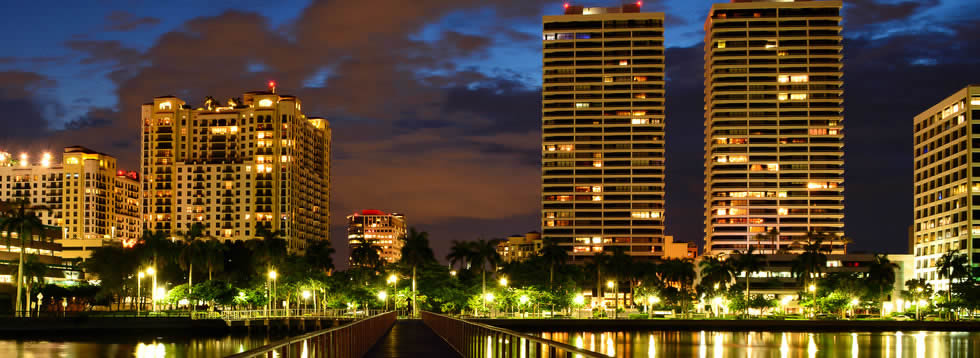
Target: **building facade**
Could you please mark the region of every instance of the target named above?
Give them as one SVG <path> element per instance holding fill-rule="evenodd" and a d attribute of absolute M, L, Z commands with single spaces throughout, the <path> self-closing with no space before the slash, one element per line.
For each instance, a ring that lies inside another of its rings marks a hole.
<path fill-rule="evenodd" d="M 661 257 L 664 251 L 664 78 L 663 13 L 642 12 L 638 3 L 608 8 L 595 8 L 566 5 L 564 15 L 543 17 L 542 192 L 542 236 L 568 248 L 571 260 L 586 258 L 613 247 L 624 247 L 629 254 L 638 257 Z"/>
<path fill-rule="evenodd" d="M 536 255 L 543 248 L 543 241 L 539 232 L 529 232 L 523 235 L 512 235 L 501 241 L 497 244 L 497 252 L 503 262 L 521 262 L 532 256 Z"/>
<path fill-rule="evenodd" d="M 842 72 L 841 1 L 740 1 L 713 5 L 705 25 L 704 57 L 705 97 L 705 254 L 716 255 L 754 247 L 765 253 L 791 249 L 792 243 L 811 231 L 841 236 L 844 231 L 843 90 Z M 759 241 L 756 235 L 778 230 L 777 238 Z M 826 243 L 836 253 L 844 253 L 843 243 Z"/>
<path fill-rule="evenodd" d="M 37 162 L 32 162 L 28 153 L 20 154 L 16 159 L 8 153 L 0 153 L 0 200 L 26 200 L 32 205 L 43 207 L 50 210 L 40 210 L 36 213 L 45 225 L 61 228 L 62 233 L 58 241 L 61 246 L 60 255 L 67 259 L 79 258 L 84 259 L 90 257 L 92 249 L 108 244 L 120 244 L 128 239 L 140 237 L 141 229 L 138 216 L 134 214 L 138 209 L 139 203 L 132 200 L 138 193 L 137 178 L 118 178 L 116 171 L 116 161 L 114 157 L 81 146 L 65 147 L 60 162 L 49 153 L 42 154 Z M 128 210 L 119 211 L 121 206 Z M 128 204 L 120 206 L 120 201 Z"/>
<path fill-rule="evenodd" d="M 364 210 L 347 216 L 348 243 L 351 251 L 362 245 L 370 245 L 377 249 L 380 256 L 386 263 L 395 263 L 401 259 L 401 250 L 404 245 L 403 237 L 407 234 L 407 226 L 405 216 L 397 213 L 388 213 L 378 210 Z"/>
<path fill-rule="evenodd" d="M 973 130 L 980 125 L 980 107 L 980 86 L 972 85 L 960 90 L 914 117 L 914 214 L 913 241 L 915 261 L 915 276 L 929 281 L 937 291 L 947 289 L 948 281 L 940 278 L 936 268 L 936 262 L 945 252 L 956 251 L 966 255 L 971 265 L 980 263 L 980 198 L 980 170 L 975 166 L 980 164 L 980 160 L 975 159 L 973 142 L 980 137 L 980 130 Z"/>
<path fill-rule="evenodd" d="M 331 134 L 328 122 L 324 118 L 307 117 L 302 111 L 302 102 L 296 97 L 276 94 L 273 86 L 270 92 L 249 92 L 222 105 L 209 97 L 202 107 L 194 108 L 173 96 L 158 97 L 142 106 L 142 143 L 141 154 L 143 219 L 145 228 L 177 236 L 199 222 L 206 228 L 204 235 L 222 240 L 246 240 L 256 238 L 259 227 L 282 232 L 290 252 L 302 252 L 308 243 L 315 240 L 329 240 L 329 157 Z"/>

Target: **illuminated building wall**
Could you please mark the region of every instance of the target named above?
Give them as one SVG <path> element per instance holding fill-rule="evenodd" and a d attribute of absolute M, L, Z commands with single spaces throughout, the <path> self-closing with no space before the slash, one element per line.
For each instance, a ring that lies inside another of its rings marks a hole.
<path fill-rule="evenodd" d="M 613 247 L 623 247 L 630 255 L 642 257 L 661 257 L 664 252 L 664 78 L 663 13 L 643 13 L 638 3 L 608 8 L 595 8 L 566 5 L 564 15 L 543 17 L 543 59 L 542 236 L 568 248 L 572 260 L 586 258 Z"/>
<path fill-rule="evenodd" d="M 308 243 L 317 240 L 329 240 L 329 156 L 331 132 L 327 120 L 304 115 L 299 98 L 275 93 L 271 92 L 251 92 L 223 104 L 209 98 L 202 107 L 195 108 L 172 96 L 159 97 L 142 106 L 142 193 L 144 226 L 148 229 L 164 231 L 176 236 L 196 223 L 204 224 L 206 236 L 224 240 L 246 240 L 256 238 L 259 225 L 283 232 L 290 252 L 302 252 Z"/>
<path fill-rule="evenodd" d="M 376 248 L 382 259 L 389 263 L 398 262 L 401 258 L 401 250 L 404 245 L 402 238 L 407 234 L 407 225 L 404 215 L 393 213 L 387 213 L 377 210 L 365 210 L 347 216 L 348 243 L 351 251 L 361 245 L 367 244 Z"/>
<path fill-rule="evenodd" d="M 842 73 L 841 1 L 740 1 L 713 5 L 705 25 L 705 198 L 705 254 L 716 255 L 755 246 L 761 254 L 790 249 L 791 244 L 810 231 L 840 235 L 844 232 L 843 86 Z M 781 233 L 772 240 L 758 241 L 757 235 L 774 229 Z M 843 243 L 828 243 L 835 253 L 843 253 Z"/>
<path fill-rule="evenodd" d="M 503 262 L 521 262 L 532 256 L 537 254 L 543 247 L 543 241 L 539 232 L 530 232 L 523 235 L 513 235 L 501 241 L 497 245 L 497 251 Z"/>
<path fill-rule="evenodd" d="M 121 170 L 116 173 L 114 184 L 115 197 L 114 204 L 115 219 L 114 220 L 114 237 L 118 238 L 124 247 L 133 247 L 138 241 L 142 233 L 142 225 L 140 217 L 140 188 L 139 173 L 134 171 L 123 171 Z"/>
<path fill-rule="evenodd" d="M 138 201 L 128 200 L 128 211 L 120 212 L 117 201 L 126 199 L 118 195 L 120 187 L 127 189 L 126 195 L 132 200 L 138 193 L 137 179 L 116 178 L 116 161 L 114 157 L 83 147 L 76 146 L 65 148 L 60 162 L 48 153 L 38 156 L 39 160 L 32 163 L 29 154 L 20 154 L 15 157 L 6 153 L 0 153 L 0 200 L 26 200 L 31 204 L 51 209 L 37 211 L 44 224 L 62 228 L 58 241 L 63 246 L 59 254 L 65 258 L 88 258 L 91 254 L 91 249 L 109 243 L 122 243 L 125 239 L 138 237 L 141 231 L 138 217 L 133 213 L 138 211 Z"/>
<path fill-rule="evenodd" d="M 947 290 L 948 281 L 940 278 L 935 263 L 945 252 L 956 251 L 967 256 L 971 264 L 980 264 L 980 219 L 980 175 L 976 175 L 980 170 L 975 165 L 980 164 L 975 158 L 973 143 L 980 134 L 972 129 L 980 122 L 980 86 L 967 86 L 914 117 L 914 239 L 915 277 L 929 280 L 935 290 Z"/>

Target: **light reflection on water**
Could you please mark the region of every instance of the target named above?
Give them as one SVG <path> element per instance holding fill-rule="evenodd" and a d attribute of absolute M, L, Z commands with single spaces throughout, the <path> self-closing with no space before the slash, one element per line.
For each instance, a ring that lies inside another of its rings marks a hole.
<path fill-rule="evenodd" d="M 109 337 L 85 339 L 73 341 L 51 340 L 0 340 L 0 357 L 51 358 L 81 358 L 100 357 L 123 358 L 218 358 L 262 346 L 276 340 L 272 338 L 261 336 L 224 336 L 226 337 L 145 338 Z"/>
<path fill-rule="evenodd" d="M 914 358 L 939 357 L 980 357 L 980 332 L 946 332 L 924 331 L 897 332 L 732 332 L 696 331 L 631 331 L 627 332 L 531 332 L 544 338 L 582 347 L 584 342 L 591 342 L 590 350 L 620 357 L 780 357 L 861 357 Z"/>

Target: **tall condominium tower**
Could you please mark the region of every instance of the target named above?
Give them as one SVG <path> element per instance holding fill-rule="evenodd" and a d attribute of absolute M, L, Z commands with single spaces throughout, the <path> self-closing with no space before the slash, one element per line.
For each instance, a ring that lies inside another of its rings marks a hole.
<path fill-rule="evenodd" d="M 971 85 L 944 99 L 914 118 L 914 198 L 915 202 L 914 235 L 915 273 L 917 278 L 928 279 L 936 290 L 948 290 L 948 280 L 940 278 L 935 262 L 946 252 L 955 251 L 967 256 L 971 266 L 980 263 L 980 196 L 980 170 L 975 166 L 980 164 L 973 144 L 980 138 L 980 121 L 980 85 Z"/>
<path fill-rule="evenodd" d="M 705 226 L 706 254 L 715 255 L 755 247 L 763 254 L 792 249 L 791 245 L 809 232 L 826 233 L 833 239 L 844 234 L 844 183 L 841 1 L 793 1 L 735 0 L 730 3 L 713 4 L 705 25 Z M 825 243 L 836 253 L 843 253 L 844 244 L 839 241 L 829 240 Z M 779 235 L 759 236 L 777 230 Z"/>
<path fill-rule="evenodd" d="M 60 254 L 64 258 L 89 258 L 92 249 L 108 244 L 125 245 L 140 234 L 141 228 L 138 212 L 139 202 L 135 200 L 139 193 L 138 178 L 134 173 L 127 176 L 125 171 L 117 172 L 116 159 L 111 156 L 78 146 L 64 148 L 63 159 L 59 161 L 49 153 L 42 154 L 37 162 L 31 162 L 29 154 L 24 153 L 14 157 L 8 153 L 0 152 L 0 201 L 12 201 L 25 200 L 32 205 L 47 208 L 38 212 L 43 225 L 62 228 L 61 242 L 63 249 Z"/>
<path fill-rule="evenodd" d="M 271 92 L 246 92 L 241 99 L 235 98 L 223 105 L 209 97 L 202 107 L 194 108 L 173 96 L 158 97 L 142 106 L 142 136 L 143 212 L 146 228 L 178 236 L 197 222 L 205 225 L 205 235 L 222 240 L 245 240 L 255 238 L 260 226 L 272 231 L 280 231 L 291 252 L 301 252 L 312 240 L 328 240 L 329 206 L 329 155 L 331 135 L 327 120 L 306 116 L 301 110 L 301 101 L 296 97 L 277 94 L 271 83 Z"/>
<path fill-rule="evenodd" d="M 404 245 L 403 237 L 407 234 L 407 227 L 405 216 L 397 213 L 388 213 L 378 210 L 364 210 L 347 216 L 348 243 L 351 250 L 363 245 L 370 245 L 376 249 L 383 260 L 388 263 L 398 262 L 401 258 L 401 250 Z"/>
<path fill-rule="evenodd" d="M 643 13 L 638 3 L 608 8 L 596 8 L 566 5 L 564 15 L 543 17 L 542 200 L 542 237 L 567 247 L 573 260 L 591 256 L 615 247 L 623 247 L 630 255 L 644 257 L 661 256 L 664 252 L 664 78 L 663 13 Z"/>

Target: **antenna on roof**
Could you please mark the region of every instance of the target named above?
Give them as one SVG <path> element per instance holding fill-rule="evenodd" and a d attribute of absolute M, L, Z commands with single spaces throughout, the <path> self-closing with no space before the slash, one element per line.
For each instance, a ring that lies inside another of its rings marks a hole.
<path fill-rule="evenodd" d="M 274 81 L 269 81 L 268 84 L 268 86 L 270 90 L 272 93 L 276 93 L 276 82 Z"/>

